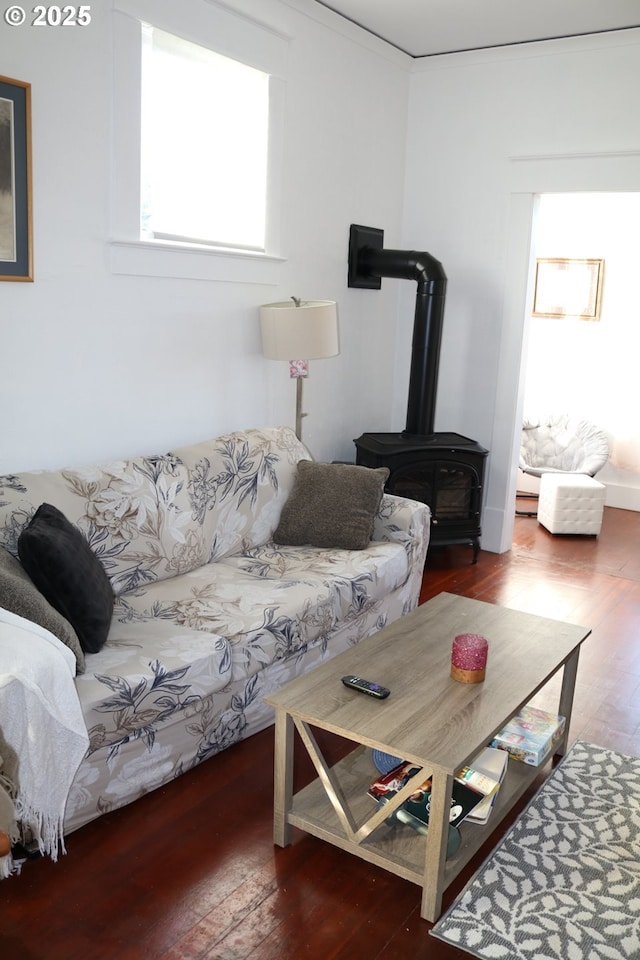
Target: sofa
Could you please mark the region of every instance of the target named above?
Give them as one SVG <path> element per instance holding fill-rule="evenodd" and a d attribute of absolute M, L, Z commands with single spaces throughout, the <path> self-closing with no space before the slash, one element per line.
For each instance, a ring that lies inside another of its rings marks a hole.
<path fill-rule="evenodd" d="M 429 537 L 430 513 L 426 504 L 384 494 L 385 471 L 337 464 L 317 464 L 290 428 L 278 427 L 240 431 L 171 451 L 75 469 L 0 476 L 0 544 L 9 572 L 0 579 L 0 607 L 10 607 L 8 581 L 34 593 L 39 614 L 24 616 L 24 608 L 7 612 L 7 646 L 23 665 L 7 668 L 0 635 L 0 675 L 41 668 L 45 686 L 60 668 L 57 691 L 33 698 L 33 711 L 60 707 L 55 722 L 73 733 L 78 759 L 63 788 L 63 810 L 55 839 L 47 838 L 46 851 L 54 857 L 66 834 L 162 785 L 273 722 L 273 714 L 262 698 L 417 606 Z M 20 755 L 12 795 L 18 799 L 21 836 L 35 835 L 42 849 L 42 826 L 20 784 Z M 59 547 L 58 537 L 69 536 L 74 550 L 39 567 L 29 537 L 43 526 L 47 549 Z M 12 736 L 24 751 L 26 716 L 17 719 L 0 711 L 0 753 L 12 752 Z M 369 494 L 358 533 L 363 542 L 347 543 L 341 535 L 361 509 L 358 497 L 363 478 Z M 46 718 L 39 722 L 39 750 L 50 759 L 60 737 L 50 735 Z M 18 644 L 13 624 L 28 632 Z M 42 605 L 59 623 L 40 616 Z M 61 719 L 62 707 L 68 705 L 70 720 Z"/>

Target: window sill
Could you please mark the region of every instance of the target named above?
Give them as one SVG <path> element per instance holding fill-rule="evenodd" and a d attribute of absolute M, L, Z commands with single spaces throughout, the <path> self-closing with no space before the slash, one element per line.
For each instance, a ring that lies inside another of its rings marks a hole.
<path fill-rule="evenodd" d="M 213 248 L 205 246 L 159 241 L 130 241 L 110 240 L 109 244 L 111 273 L 125 275 L 264 284 L 279 284 L 281 265 L 286 262 L 284 258 L 258 253 Z"/>

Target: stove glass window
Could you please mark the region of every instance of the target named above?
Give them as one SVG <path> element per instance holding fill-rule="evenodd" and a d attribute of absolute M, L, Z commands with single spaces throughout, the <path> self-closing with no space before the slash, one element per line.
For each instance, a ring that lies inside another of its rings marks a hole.
<path fill-rule="evenodd" d="M 428 503 L 434 517 L 440 520 L 455 520 L 466 519 L 472 514 L 473 500 L 473 492 L 478 484 L 478 479 L 474 471 L 468 467 L 455 463 L 438 461 L 413 464 L 393 472 L 388 484 L 389 493 Z"/>

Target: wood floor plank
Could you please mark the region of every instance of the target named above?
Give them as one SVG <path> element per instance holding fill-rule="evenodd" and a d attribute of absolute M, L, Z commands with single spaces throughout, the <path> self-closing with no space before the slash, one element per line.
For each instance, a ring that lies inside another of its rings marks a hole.
<path fill-rule="evenodd" d="M 441 960 L 464 960 L 468 955 L 429 937 L 430 924 L 419 917 L 420 888 L 296 830 L 292 845 L 282 850 L 272 843 L 273 730 L 267 730 L 215 757 L 171 784 L 79 830 L 67 839 L 68 854 L 56 864 L 38 857 L 25 863 L 21 874 L 0 883 L 0 957 L 5 960 L 300 960 L 404 960 L 410 956 Z M 640 757 L 640 524 L 640 514 L 606 508 L 600 537 L 553 537 L 532 518 L 516 518 L 513 550 L 500 556 L 481 551 L 475 565 L 469 547 L 457 546 L 430 552 L 422 584 L 421 601 L 446 591 L 593 627 L 581 653 L 570 735 Z M 446 907 L 527 800 L 532 790 L 445 894 Z M 297 741 L 295 778 L 297 790 L 316 774 Z M 320 747 L 332 764 L 345 753 L 346 742 L 320 734 Z M 554 707 L 557 702 L 557 679 L 540 692 L 535 701 Z"/>

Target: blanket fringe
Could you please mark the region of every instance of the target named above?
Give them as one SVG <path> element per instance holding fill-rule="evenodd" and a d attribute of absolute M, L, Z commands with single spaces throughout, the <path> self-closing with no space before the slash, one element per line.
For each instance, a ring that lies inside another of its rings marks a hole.
<path fill-rule="evenodd" d="M 59 853 L 66 854 L 66 850 L 64 842 L 63 817 L 55 817 L 33 809 L 19 793 L 15 803 L 17 817 L 23 826 L 23 832 L 27 827 L 32 834 L 41 855 L 49 856 L 53 861 L 57 861 Z"/>
<path fill-rule="evenodd" d="M 15 860 L 11 853 L 7 855 L 0 858 L 0 880 L 7 878 L 14 874 L 19 874 L 21 871 L 23 860 Z"/>

